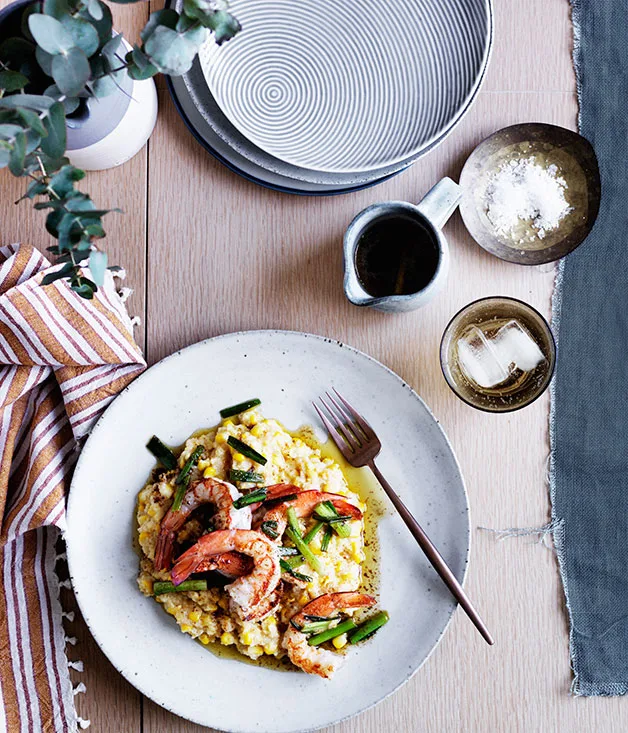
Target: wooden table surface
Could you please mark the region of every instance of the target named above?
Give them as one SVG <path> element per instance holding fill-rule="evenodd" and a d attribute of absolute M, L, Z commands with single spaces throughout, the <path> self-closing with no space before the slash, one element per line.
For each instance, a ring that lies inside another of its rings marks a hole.
<path fill-rule="evenodd" d="M 320 333 L 358 347 L 392 368 L 421 394 L 447 431 L 466 476 L 472 516 L 472 553 L 467 588 L 497 640 L 489 649 L 460 611 L 429 661 L 406 686 L 376 708 L 328 731 L 338 733 L 516 731 L 627 731 L 628 705 L 621 699 L 588 699 L 571 697 L 567 622 L 554 552 L 530 538 L 504 540 L 477 528 L 536 527 L 547 523 L 548 396 L 518 413 L 499 416 L 474 411 L 451 394 L 440 373 L 437 346 L 446 323 L 459 308 L 477 297 L 496 294 L 520 297 L 548 315 L 554 275 L 551 267 L 525 268 L 495 260 L 472 242 L 457 213 L 445 229 L 451 245 L 452 263 L 448 287 L 428 306 L 411 314 L 389 315 L 350 306 L 342 295 L 342 233 L 356 211 L 373 202 L 388 199 L 418 200 L 443 174 L 457 178 L 464 160 L 479 141 L 497 128 L 523 121 L 547 121 L 575 129 L 577 107 L 571 57 L 572 38 L 568 0 L 495 0 L 495 45 L 488 76 L 475 104 L 451 137 L 407 171 L 376 188 L 341 197 L 312 198 L 283 195 L 253 185 L 225 169 L 198 146 L 178 116 L 161 80 L 158 124 L 148 146 L 126 165 L 112 171 L 89 174 L 84 184 L 99 206 L 121 206 L 125 214 L 107 216 L 107 247 L 113 261 L 127 267 L 127 284 L 136 291 L 128 302 L 130 313 L 142 317 L 137 335 L 150 363 L 200 339 L 240 329 L 281 328 Z M 109 665 L 78 614 L 69 628 L 78 641 L 69 657 L 84 660 L 85 673 L 73 675 L 88 688 L 76 698 L 79 715 L 91 720 L 93 733 L 190 733 L 203 729 L 166 712 L 142 696 Z M 21 240 L 42 248 L 48 245 L 41 215 L 26 202 L 13 206 L 24 185 L 3 171 L 0 177 L 3 208 L 0 232 L 4 243 Z M 113 7 L 117 28 L 135 40 L 150 8 L 144 4 Z M 63 600 L 67 609 L 75 604 L 69 591 Z"/>

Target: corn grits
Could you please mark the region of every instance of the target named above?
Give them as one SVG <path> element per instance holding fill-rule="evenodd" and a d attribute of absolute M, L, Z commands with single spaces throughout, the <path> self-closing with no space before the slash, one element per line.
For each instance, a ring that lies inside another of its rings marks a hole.
<path fill-rule="evenodd" d="M 363 519 L 349 522 L 350 536 L 344 539 L 333 533 L 326 553 L 321 548 L 323 533 L 319 531 L 309 546 L 322 564 L 322 574 L 314 573 L 305 562 L 294 570 L 312 578 L 309 582 L 294 579 L 288 587 L 276 612 L 261 621 L 244 621 L 229 612 L 228 594 L 221 588 L 211 588 L 206 591 L 167 593 L 154 597 L 176 621 L 182 631 L 203 643 L 218 642 L 226 646 L 235 645 L 239 652 L 253 659 L 266 655 L 278 657 L 286 655 L 280 640 L 291 616 L 308 602 L 324 593 L 356 590 L 361 586 L 364 558 Z M 320 450 L 288 432 L 276 420 L 264 418 L 257 408 L 222 421 L 219 427 L 193 434 L 186 442 L 178 459 L 180 468 L 198 445 L 204 446 L 204 459 L 200 461 L 192 479 L 202 476 L 228 480 L 230 469 L 262 473 L 265 485 L 288 483 L 307 489 L 344 495 L 366 514 L 366 507 L 349 487 L 340 466 L 332 460 L 321 456 Z M 176 471 L 163 472 L 154 482 L 150 481 L 139 493 L 137 507 L 138 536 L 141 556 L 138 584 L 142 593 L 152 597 L 154 580 L 170 580 L 168 571 L 155 571 L 153 564 L 156 542 L 161 520 L 172 504 Z M 228 445 L 229 435 L 241 439 L 268 459 L 265 467 L 255 463 Z M 195 541 L 203 531 L 200 521 L 191 518 L 178 535 L 179 542 Z M 303 533 L 309 529 L 314 520 L 301 520 Z M 255 484 L 239 483 L 240 491 L 255 488 Z"/>

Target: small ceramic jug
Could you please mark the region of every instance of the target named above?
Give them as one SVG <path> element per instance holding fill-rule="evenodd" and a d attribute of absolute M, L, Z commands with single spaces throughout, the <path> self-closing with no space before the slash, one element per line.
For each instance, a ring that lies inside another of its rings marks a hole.
<path fill-rule="evenodd" d="M 344 289 L 347 299 L 355 305 L 372 307 L 383 311 L 400 312 L 414 310 L 426 304 L 443 286 L 447 277 L 449 266 L 449 249 L 448 244 L 441 230 L 459 204 L 461 197 L 461 188 L 449 178 L 445 177 L 435 185 L 417 205 L 405 202 L 392 201 L 373 204 L 362 211 L 353 219 L 344 236 Z M 358 276 L 355 258 L 357 246 L 361 236 L 370 224 L 380 219 L 390 219 L 397 216 L 414 219 L 429 233 L 438 253 L 438 262 L 432 278 L 424 287 L 414 293 L 398 295 L 397 294 L 374 297 L 365 290 Z"/>

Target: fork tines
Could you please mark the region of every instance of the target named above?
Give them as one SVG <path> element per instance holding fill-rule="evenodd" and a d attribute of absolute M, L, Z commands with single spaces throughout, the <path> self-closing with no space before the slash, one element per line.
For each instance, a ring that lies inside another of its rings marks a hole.
<path fill-rule="evenodd" d="M 351 405 L 334 388 L 333 390 L 338 400 L 327 390 L 326 394 L 327 402 L 324 397 L 318 398 L 329 418 L 324 413 L 314 402 L 313 405 L 328 431 L 330 435 L 341 451 L 349 448 L 353 453 L 374 438 L 375 434 L 371 427 Z M 343 442 L 339 444 L 338 437 L 339 435 Z"/>

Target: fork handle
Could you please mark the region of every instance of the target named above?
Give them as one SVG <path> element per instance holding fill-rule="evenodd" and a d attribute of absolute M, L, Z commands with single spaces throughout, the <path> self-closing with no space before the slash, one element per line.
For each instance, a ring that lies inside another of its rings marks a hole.
<path fill-rule="evenodd" d="M 495 642 L 490 633 L 469 599 L 458 580 L 426 533 L 381 473 L 372 460 L 368 465 L 378 480 L 430 562 L 476 627 L 487 643 L 491 645 Z"/>

